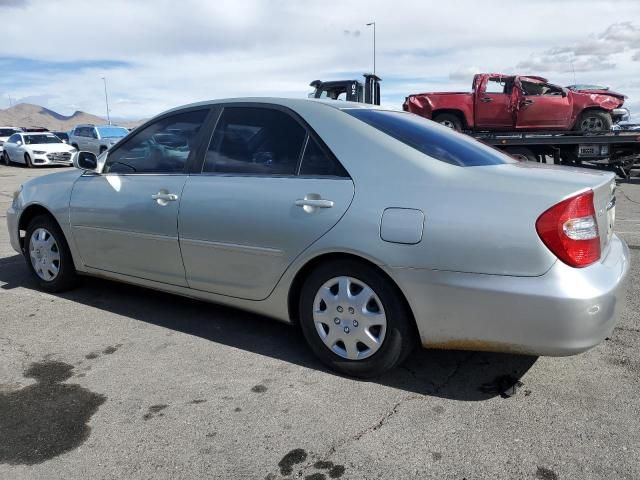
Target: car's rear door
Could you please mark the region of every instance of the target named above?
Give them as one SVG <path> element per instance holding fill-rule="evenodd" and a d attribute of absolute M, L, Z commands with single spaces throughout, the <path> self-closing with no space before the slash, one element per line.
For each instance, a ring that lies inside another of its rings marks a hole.
<path fill-rule="evenodd" d="M 525 77 L 519 77 L 517 87 L 520 91 L 517 115 L 516 128 L 523 130 L 530 129 L 569 129 L 573 107 L 570 99 L 562 89 L 538 80 Z"/>
<path fill-rule="evenodd" d="M 179 205 L 190 162 L 195 158 L 204 128 L 202 128 L 210 111 L 207 106 L 166 115 L 155 121 L 108 153 L 102 174 L 85 174 L 75 182 L 70 201 L 70 218 L 73 237 L 85 265 L 100 270 L 176 285 L 187 286 L 179 247 L 177 226 Z M 181 141 L 168 145 L 161 141 L 169 131 Z"/>
<path fill-rule="evenodd" d="M 190 288 L 231 296 L 255 300 L 264 299 L 269 295 L 286 269 L 297 256 L 335 225 L 346 211 L 353 198 L 354 186 L 347 173 L 326 146 L 296 114 L 282 107 L 265 104 L 229 104 L 221 108 L 202 167 L 188 178 L 183 194 L 179 217 L 180 244 L 188 282 Z"/>

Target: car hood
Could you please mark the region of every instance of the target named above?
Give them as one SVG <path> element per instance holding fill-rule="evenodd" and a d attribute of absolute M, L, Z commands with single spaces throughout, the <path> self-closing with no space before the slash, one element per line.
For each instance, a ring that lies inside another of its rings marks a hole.
<path fill-rule="evenodd" d="M 67 144 L 63 143 L 56 143 L 52 144 L 33 144 L 25 145 L 26 149 L 44 151 L 48 153 L 53 152 L 70 152 L 74 150 L 74 148 Z"/>
<path fill-rule="evenodd" d="M 623 94 L 606 89 L 594 89 L 587 88 L 583 89 L 570 89 L 574 92 L 589 94 L 608 95 L 616 98 L 620 100 L 623 100 L 627 97 Z"/>

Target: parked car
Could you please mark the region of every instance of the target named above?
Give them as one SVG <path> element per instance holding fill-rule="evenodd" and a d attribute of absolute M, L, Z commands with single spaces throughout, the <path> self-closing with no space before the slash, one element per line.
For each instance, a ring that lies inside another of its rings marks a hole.
<path fill-rule="evenodd" d="M 238 307 L 299 325 L 313 352 L 330 367 L 353 376 L 374 376 L 402 362 L 417 342 L 427 347 L 517 352 L 538 355 L 571 355 L 591 348 L 611 333 L 624 298 L 629 266 L 629 248 L 613 233 L 615 205 L 614 174 L 519 162 L 467 136 L 408 113 L 345 102 L 292 99 L 234 99 L 194 104 L 159 114 L 99 158 L 89 152 L 78 152 L 75 170 L 32 179 L 20 186 L 6 215 L 12 245 L 24 258 L 40 287 L 53 292 L 72 288 L 80 274 L 99 276 Z"/>
<path fill-rule="evenodd" d="M 72 155 L 76 149 L 64 143 L 55 135 L 51 133 L 29 132 L 14 133 L 4 144 L 3 161 L 7 166 L 12 162 L 23 163 L 28 167 L 52 165 L 72 165 Z"/>
<path fill-rule="evenodd" d="M 58 131 L 54 131 L 53 134 L 57 136 L 59 138 L 65 143 L 68 144 L 69 142 L 69 136 L 68 132 Z"/>
<path fill-rule="evenodd" d="M 8 139 L 8 138 L 14 134 L 23 131 L 19 128 L 15 127 L 0 127 L 0 156 L 2 156 L 3 149 L 4 144 Z"/>
<path fill-rule="evenodd" d="M 623 107 L 625 95 L 603 89 L 594 90 L 588 86 L 584 89 L 570 89 L 551 84 L 545 78 L 530 76 L 515 76 L 485 73 L 474 76 L 471 93 L 451 92 L 424 93 L 407 96 L 403 105 L 403 109 L 445 125 L 456 130 L 489 131 L 520 130 L 572 130 L 588 132 L 610 130 L 614 123 L 629 117 L 629 111 Z"/>
<path fill-rule="evenodd" d="M 128 134 L 129 130 L 123 127 L 108 125 L 97 126 L 91 124 L 77 125 L 69 134 L 69 143 L 78 150 L 88 151 L 98 155 L 109 149 L 122 138 Z"/>

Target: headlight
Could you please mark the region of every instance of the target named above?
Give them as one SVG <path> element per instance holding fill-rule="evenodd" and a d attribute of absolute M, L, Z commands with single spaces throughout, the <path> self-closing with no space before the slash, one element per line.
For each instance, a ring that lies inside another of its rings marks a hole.
<path fill-rule="evenodd" d="M 46 151 L 33 150 L 33 153 L 36 155 L 42 155 L 46 153 Z"/>
<path fill-rule="evenodd" d="M 23 188 L 23 185 L 20 185 L 17 190 L 16 189 L 13 193 L 13 201 L 15 202 L 21 192 Z"/>

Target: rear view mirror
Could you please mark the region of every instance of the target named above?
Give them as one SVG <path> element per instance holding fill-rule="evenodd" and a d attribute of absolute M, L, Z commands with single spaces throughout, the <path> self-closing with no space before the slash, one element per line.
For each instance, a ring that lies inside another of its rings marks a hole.
<path fill-rule="evenodd" d="M 80 151 L 75 155 L 73 163 L 76 168 L 87 171 L 96 171 L 97 167 L 97 158 L 95 154 L 91 152 L 84 151 Z"/>

